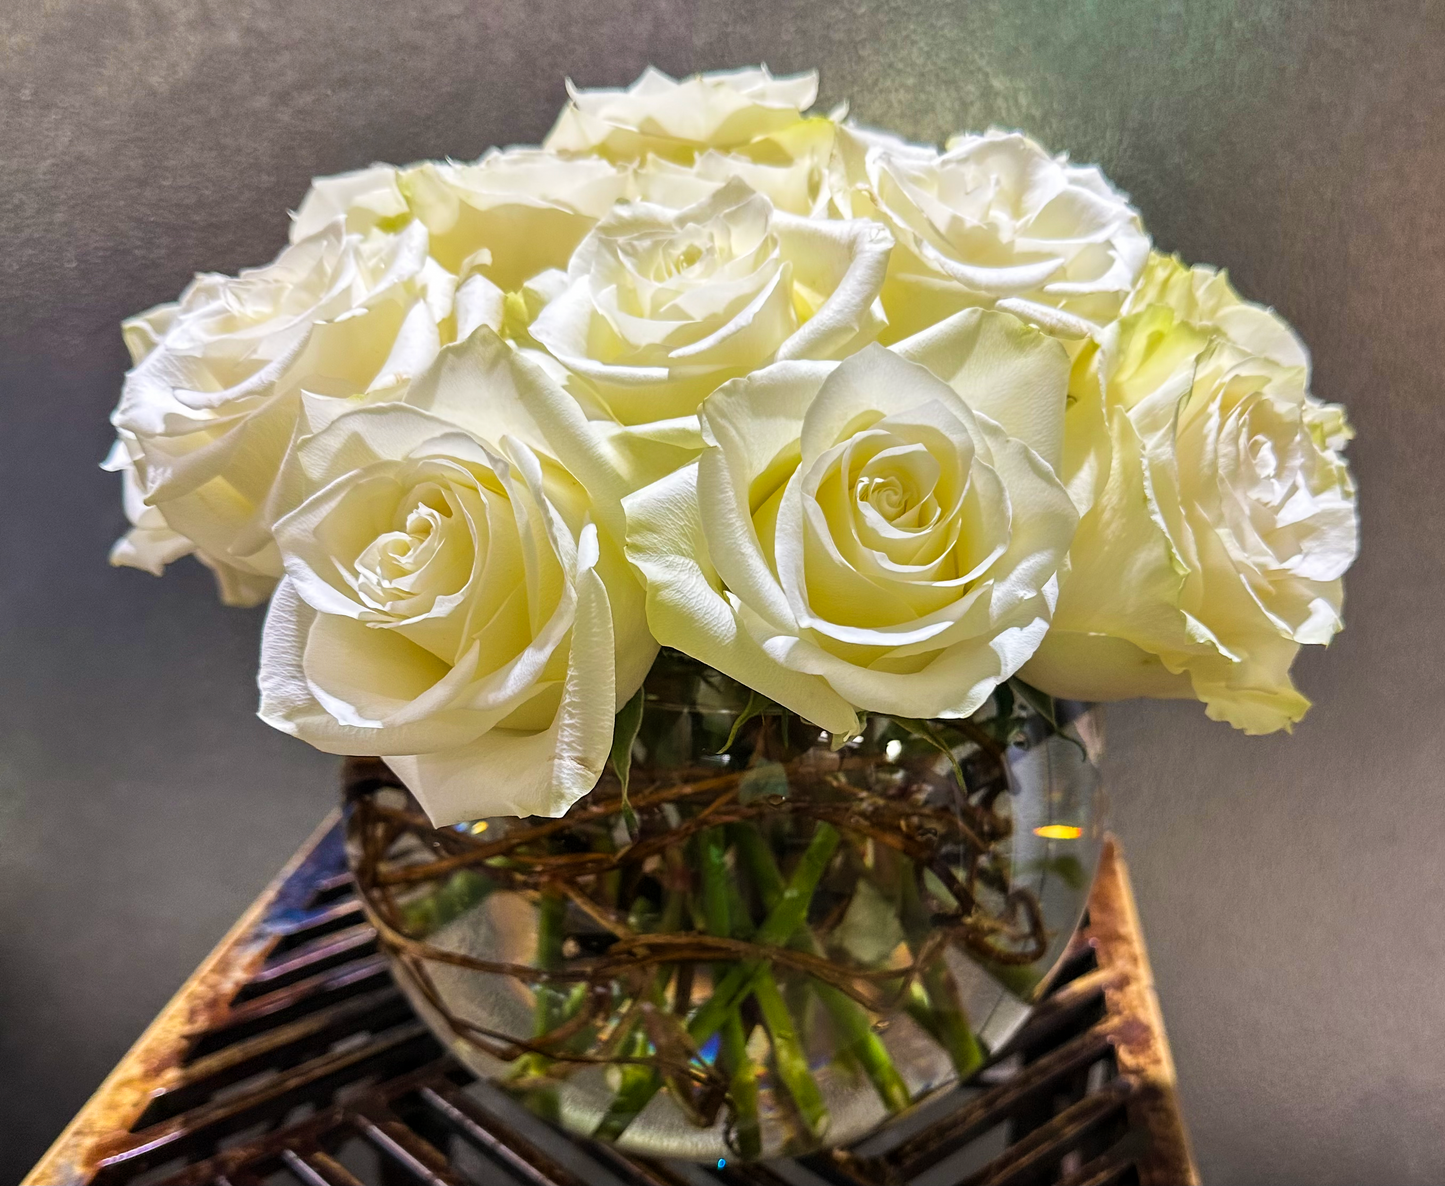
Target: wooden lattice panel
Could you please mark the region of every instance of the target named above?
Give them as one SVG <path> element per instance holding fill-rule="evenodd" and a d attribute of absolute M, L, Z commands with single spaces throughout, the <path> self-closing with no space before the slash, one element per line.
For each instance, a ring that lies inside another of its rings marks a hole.
<path fill-rule="evenodd" d="M 328 820 L 176 995 L 27 1178 L 24 1186 L 182 1186 L 188 1184 L 351 1186 L 361 1183 L 521 1183 L 527 1186 L 736 1183 L 802 1186 L 1034 1184 L 1178 1186 L 1198 1181 L 1174 1089 L 1174 1072 L 1125 864 L 1115 841 L 1106 841 L 1087 916 L 1045 998 L 1018 1035 L 970 1083 L 922 1103 L 856 1147 L 796 1160 L 715 1168 L 634 1159 L 552 1128 L 454 1062 L 417 1019 L 395 986 L 351 887 L 336 818 Z"/>

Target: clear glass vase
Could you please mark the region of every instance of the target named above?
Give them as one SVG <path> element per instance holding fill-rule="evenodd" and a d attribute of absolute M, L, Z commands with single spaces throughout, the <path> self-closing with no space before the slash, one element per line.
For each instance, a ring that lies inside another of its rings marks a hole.
<path fill-rule="evenodd" d="M 1018 685 L 1003 685 L 973 719 L 922 722 L 872 714 L 861 734 L 835 750 L 818 730 L 716 672 L 664 650 L 646 684 L 625 793 L 614 770 L 561 820 L 499 818 L 434 830 L 400 787 L 377 778 L 348 803 L 348 845 L 360 892 L 400 982 L 422 1017 L 468 1066 L 568 1128 L 650 1156 L 706 1161 L 765 1158 L 854 1141 L 921 1097 L 971 1075 L 1020 1026 L 1080 919 L 1099 852 L 1102 810 L 1095 765 L 1102 733 L 1096 709 L 1050 702 Z"/>

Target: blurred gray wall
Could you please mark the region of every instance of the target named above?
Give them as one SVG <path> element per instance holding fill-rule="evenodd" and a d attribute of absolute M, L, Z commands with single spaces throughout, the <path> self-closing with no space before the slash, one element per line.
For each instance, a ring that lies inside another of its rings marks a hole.
<path fill-rule="evenodd" d="M 1445 3 L 1341 0 L 1032 0 L 772 2 L 364 0 L 9 0 L 0 7 L 0 891 L 0 1181 L 18 1178 L 333 799 L 334 761 L 268 730 L 252 716 L 259 614 L 220 609 L 203 572 L 187 560 L 162 580 L 105 567 L 106 548 L 123 527 L 115 478 L 97 471 L 125 361 L 116 325 L 123 315 L 173 297 L 196 269 L 233 271 L 271 258 L 311 175 L 539 139 L 562 101 L 564 73 L 587 85 L 629 82 L 649 61 L 673 73 L 764 61 L 779 71 L 820 67 L 825 104 L 848 97 L 858 118 L 922 139 L 1002 123 L 1104 168 L 1138 202 L 1160 247 L 1228 267 L 1244 294 L 1280 308 L 1315 350 L 1317 393 L 1346 403 L 1360 434 L 1350 453 L 1363 491 L 1364 552 L 1348 583 L 1348 630 L 1328 652 L 1307 655 L 1298 675 L 1318 705 L 1293 736 L 1247 740 L 1186 704 L 1117 706 L 1109 715 L 1113 812 L 1132 867 L 1201 1167 L 1211 1183 L 1445 1182 L 1445 925 L 1441 790 L 1445 788 L 1445 390 Z"/>

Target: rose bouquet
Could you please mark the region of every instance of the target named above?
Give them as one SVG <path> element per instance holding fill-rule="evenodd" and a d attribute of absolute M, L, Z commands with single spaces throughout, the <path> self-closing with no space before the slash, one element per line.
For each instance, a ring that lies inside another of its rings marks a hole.
<path fill-rule="evenodd" d="M 1308 353 L 1282 318 L 1236 294 L 1224 274 L 1155 252 L 1138 213 L 1097 168 L 1074 165 L 1013 131 L 956 135 L 942 151 L 809 111 L 817 79 L 750 69 L 674 80 L 651 69 L 627 90 L 575 90 L 543 146 L 318 179 L 293 217 L 289 244 L 271 264 L 233 277 L 209 275 L 123 327 L 134 361 L 113 419 L 131 529 L 111 560 L 156 572 L 188 553 L 212 569 L 228 604 L 268 603 L 259 674 L 263 720 L 330 753 L 381 756 L 400 790 L 362 805 L 352 836 L 374 919 L 428 1018 L 534 1101 L 586 1130 L 621 1138 L 646 1111 L 666 1151 L 761 1153 L 852 1133 L 986 1056 L 960 957 L 1025 1001 L 1076 917 L 1085 876 L 1076 857 L 1026 845 L 1087 837 L 1093 816 L 1076 799 L 1095 731 L 1080 702 L 1143 696 L 1199 698 L 1210 716 L 1253 734 L 1289 728 L 1309 707 L 1289 676 L 1299 646 L 1326 643 L 1341 626 L 1341 578 L 1358 549 L 1344 410 L 1310 394 Z M 464 973 L 492 981 L 459 1010 Z M 676 1112 L 716 1139 L 676 1137 Z M 852 1105 L 828 1076 L 868 1086 Z M 1053 905 L 1035 874 L 1074 892 Z M 912 1053 L 926 1038 L 950 1071 Z"/>

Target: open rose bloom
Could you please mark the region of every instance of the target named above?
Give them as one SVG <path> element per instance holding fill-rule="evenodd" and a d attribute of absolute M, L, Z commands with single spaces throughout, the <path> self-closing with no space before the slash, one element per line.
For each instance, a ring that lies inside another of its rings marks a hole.
<path fill-rule="evenodd" d="M 500 814 L 560 815 L 595 786 L 613 752 L 615 715 L 633 699 L 661 645 L 721 672 L 844 744 L 874 712 L 917 720 L 969 718 L 1008 680 L 1041 698 L 1197 697 L 1213 717 L 1255 734 L 1291 727 L 1309 706 L 1289 675 L 1299 647 L 1325 644 L 1342 625 L 1342 577 L 1358 550 L 1354 486 L 1342 452 L 1351 434 L 1342 409 L 1313 395 L 1306 349 L 1276 314 L 1239 296 L 1224 275 L 1153 252 L 1141 215 L 1097 167 L 1076 165 L 1014 131 L 986 130 L 923 146 L 814 110 L 816 79 L 757 68 L 674 80 L 652 69 L 627 89 L 576 89 L 543 146 L 491 150 L 478 161 L 373 167 L 316 182 L 295 216 L 291 240 L 272 263 L 233 277 L 202 275 L 177 300 L 126 322 L 133 365 L 113 419 L 131 529 L 111 559 L 154 572 L 190 553 L 211 568 L 228 603 L 269 603 L 260 671 L 263 719 L 332 753 L 384 756 L 438 825 Z"/>

